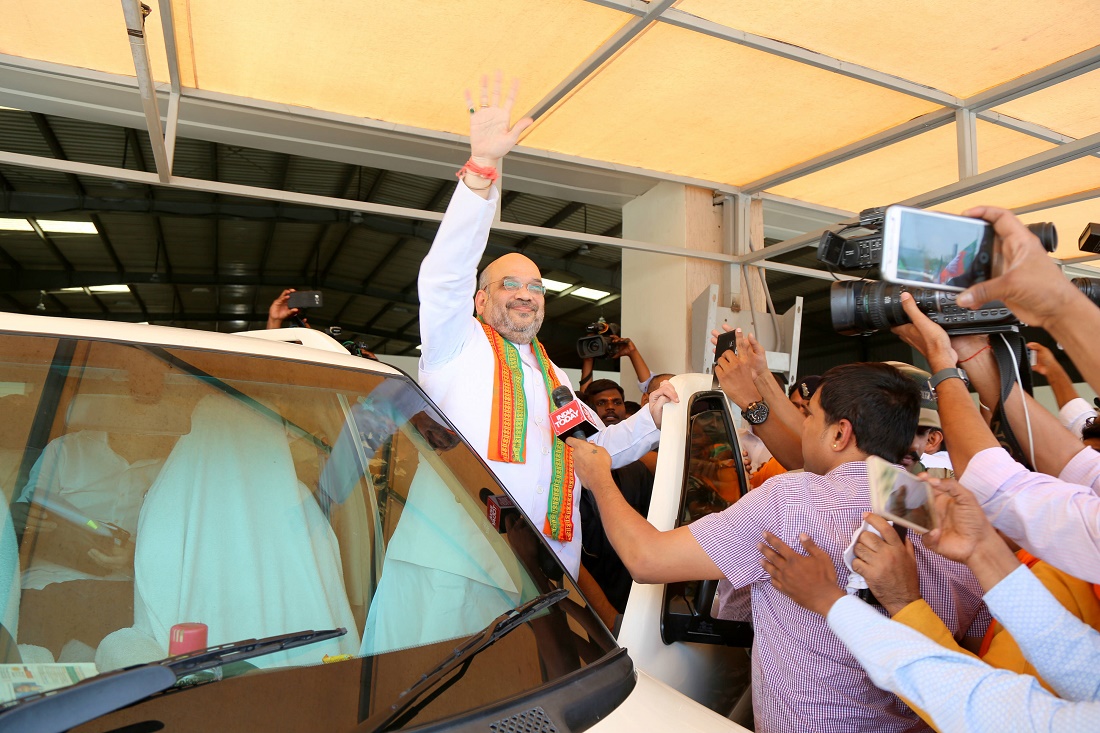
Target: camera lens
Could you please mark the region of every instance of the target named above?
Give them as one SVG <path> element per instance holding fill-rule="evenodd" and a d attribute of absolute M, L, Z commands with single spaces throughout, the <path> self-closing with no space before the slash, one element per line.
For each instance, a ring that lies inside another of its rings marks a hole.
<path fill-rule="evenodd" d="M 910 292 L 921 311 L 927 314 L 939 313 L 950 298 L 947 294 L 918 288 L 908 290 L 900 286 L 885 282 L 848 281 L 833 283 L 830 294 L 830 307 L 833 327 L 836 332 L 843 335 L 858 335 L 867 334 L 910 322 L 902 307 L 901 296 L 902 292 Z"/>
<path fill-rule="evenodd" d="M 1095 305 L 1100 306 L 1100 278 L 1075 278 L 1070 281 Z"/>
<path fill-rule="evenodd" d="M 1038 222 L 1027 225 L 1027 228 L 1039 239 L 1046 251 L 1052 252 L 1056 251 L 1058 238 L 1056 229 L 1053 223 L 1049 222 Z"/>

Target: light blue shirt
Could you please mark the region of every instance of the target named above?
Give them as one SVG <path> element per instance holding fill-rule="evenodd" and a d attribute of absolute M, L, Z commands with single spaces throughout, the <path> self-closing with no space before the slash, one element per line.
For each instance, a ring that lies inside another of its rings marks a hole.
<path fill-rule="evenodd" d="M 993 668 L 977 658 L 944 648 L 918 632 L 882 616 L 861 600 L 848 595 L 835 603 L 826 618 L 831 629 L 843 641 L 877 686 L 902 696 L 926 713 L 941 731 L 1095 731 L 1100 729 L 1100 634 L 1071 615 L 1023 565 L 990 590 L 985 598 L 993 614 L 1015 638 L 1025 656 L 1062 699 L 1049 694 L 1033 677 Z"/>

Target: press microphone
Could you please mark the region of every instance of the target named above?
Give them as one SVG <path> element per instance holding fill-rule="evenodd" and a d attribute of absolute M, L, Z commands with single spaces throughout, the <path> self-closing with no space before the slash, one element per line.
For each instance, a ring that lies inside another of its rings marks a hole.
<path fill-rule="evenodd" d="M 562 385 L 554 389 L 551 394 L 551 398 L 556 408 L 550 415 L 551 424 L 557 437 L 564 441 L 567 437 L 573 437 L 583 441 L 600 430 L 588 420 L 582 405 L 574 396 L 567 386 Z"/>
<path fill-rule="evenodd" d="M 494 495 L 488 487 L 480 489 L 479 499 L 486 505 L 486 516 L 492 526 L 500 533 L 506 533 L 506 517 L 512 514 L 518 515 L 519 510 L 512 499 L 505 494 Z"/>

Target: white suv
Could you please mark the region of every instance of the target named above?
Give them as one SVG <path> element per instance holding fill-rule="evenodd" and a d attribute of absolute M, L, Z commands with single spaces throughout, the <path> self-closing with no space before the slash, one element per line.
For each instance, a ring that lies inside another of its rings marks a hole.
<path fill-rule="evenodd" d="M 264 731 L 489 730 L 496 731 L 745 730 L 709 708 L 728 713 L 744 690 L 751 630 L 746 623 L 716 621 L 695 597 L 714 598 L 713 586 L 634 586 L 620 631 L 621 647 L 594 614 L 538 533 L 521 517 L 487 518 L 487 505 L 504 491 L 484 464 L 410 378 L 385 365 L 352 356 L 321 333 L 282 331 L 238 336 L 159 327 L 5 314 L 0 317 L 0 482 L 10 511 L 0 511 L 0 729 L 7 731 Z M 677 378 L 683 402 L 667 409 L 650 519 L 663 528 L 690 517 L 702 504 L 683 497 L 703 441 L 727 432 L 740 487 L 744 477 L 725 403 L 700 376 Z"/>

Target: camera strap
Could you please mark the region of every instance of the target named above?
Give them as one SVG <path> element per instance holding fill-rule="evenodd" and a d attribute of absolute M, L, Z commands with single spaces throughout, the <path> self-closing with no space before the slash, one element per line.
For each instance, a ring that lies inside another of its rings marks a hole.
<path fill-rule="evenodd" d="M 1031 370 L 1027 355 L 1026 342 L 1021 334 L 1017 331 L 1000 334 L 990 334 L 990 341 L 1000 374 L 1000 398 L 998 404 L 994 407 L 990 427 L 995 437 L 1016 461 L 1034 471 L 1029 460 L 1019 443 L 1008 420 L 1005 404 L 1016 383 L 1016 374 L 1020 373 L 1021 388 L 1029 394 L 1033 391 Z"/>

